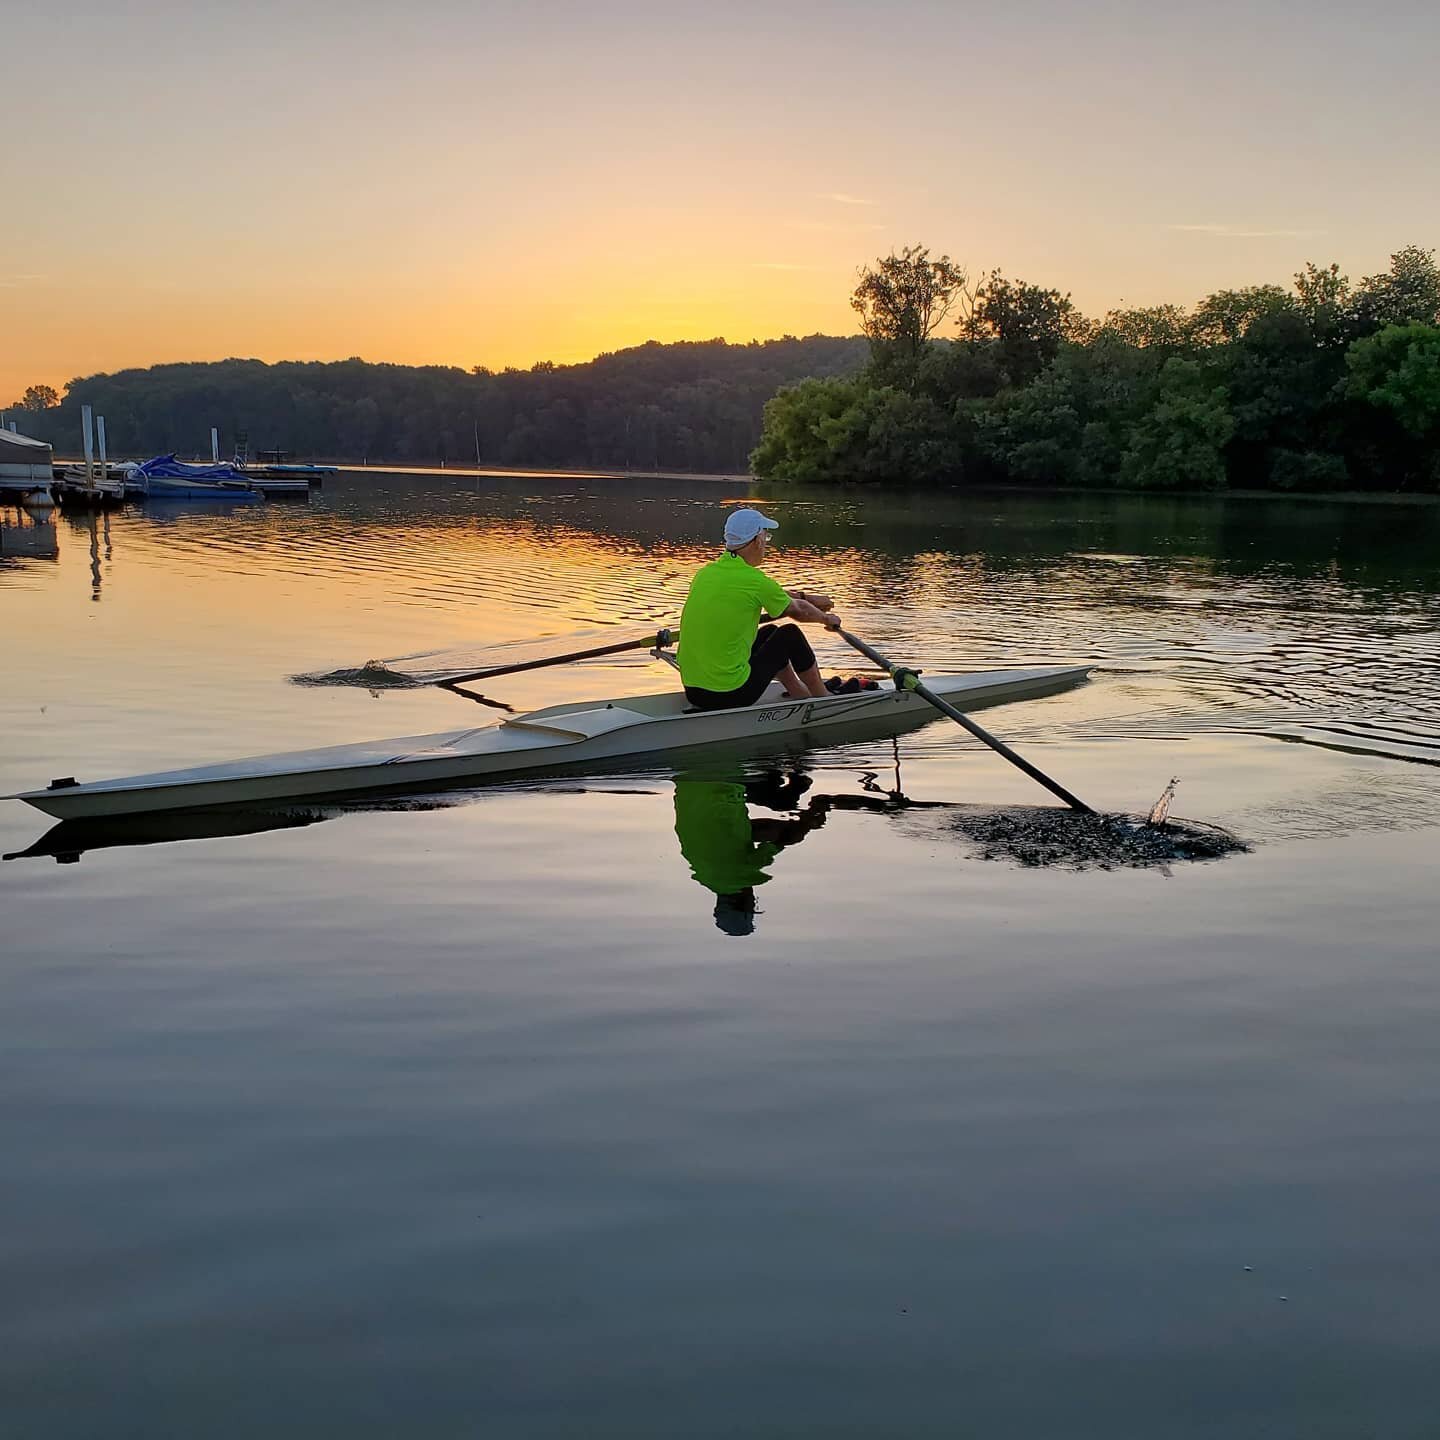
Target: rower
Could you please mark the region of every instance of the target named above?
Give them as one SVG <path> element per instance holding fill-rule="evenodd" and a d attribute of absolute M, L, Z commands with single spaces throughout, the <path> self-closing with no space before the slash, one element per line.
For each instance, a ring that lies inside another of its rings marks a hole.
<path fill-rule="evenodd" d="M 788 592 L 763 571 L 770 535 L 779 523 L 748 507 L 735 510 L 727 518 L 724 529 L 725 552 L 694 575 L 681 619 L 678 661 L 687 699 L 699 710 L 717 710 L 754 704 L 777 677 L 789 697 L 827 697 L 812 648 L 799 628 L 793 625 L 759 625 L 762 612 L 771 619 L 787 618 L 835 629 L 841 624 L 830 597 L 798 591 Z"/>

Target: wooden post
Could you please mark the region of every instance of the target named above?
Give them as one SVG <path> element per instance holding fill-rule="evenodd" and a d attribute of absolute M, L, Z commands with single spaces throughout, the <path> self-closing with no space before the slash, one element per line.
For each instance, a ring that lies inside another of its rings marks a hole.
<path fill-rule="evenodd" d="M 91 490 L 94 486 L 94 439 L 92 406 L 84 404 L 81 413 L 86 488 Z"/>
<path fill-rule="evenodd" d="M 211 427 L 210 433 L 212 448 L 212 462 L 218 466 L 220 459 L 218 433 L 217 427 Z"/>
<path fill-rule="evenodd" d="M 98 472 L 100 481 L 104 482 L 108 477 L 106 429 L 104 416 L 96 416 L 96 423 L 98 442 Z"/>

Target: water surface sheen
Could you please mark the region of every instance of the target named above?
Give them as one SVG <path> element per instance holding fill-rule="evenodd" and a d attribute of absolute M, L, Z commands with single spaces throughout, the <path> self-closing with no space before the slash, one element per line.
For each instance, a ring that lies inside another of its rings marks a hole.
<path fill-rule="evenodd" d="M 0 868 L 0 1135 L 6 1171 L 0 1245 L 0 1385 L 7 1433 L 26 1436 L 1127 1436 L 1432 1437 L 1440 1271 L 1435 887 L 1440 783 L 1440 510 L 1419 506 L 998 495 L 863 497 L 750 491 L 782 521 L 774 574 L 833 595 L 852 629 L 895 656 L 933 671 L 1083 660 L 1098 666 L 1086 688 L 986 712 L 985 723 L 1098 808 L 1141 811 L 1178 775 L 1177 814 L 1231 827 L 1254 848 L 1222 862 L 1139 871 L 1036 869 L 985 858 L 956 817 L 1049 798 L 952 726 L 739 762 L 728 755 L 448 793 L 347 812 L 99 835 L 55 864 L 38 812 L 0 804 Z M 4 511 L 0 791 L 265 751 L 486 723 L 495 714 L 430 689 L 301 688 L 286 677 L 430 651 L 457 659 L 530 637 L 620 636 L 672 621 L 738 484 L 352 474 L 296 506 L 136 509 L 39 529 Z M 494 681 L 492 697 L 517 707 L 667 688 L 653 662 L 624 657 Z"/>

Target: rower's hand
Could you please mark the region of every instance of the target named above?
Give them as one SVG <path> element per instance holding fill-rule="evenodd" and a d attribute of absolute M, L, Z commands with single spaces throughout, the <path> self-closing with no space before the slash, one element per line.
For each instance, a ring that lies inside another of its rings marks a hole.
<path fill-rule="evenodd" d="M 839 615 L 827 607 L 828 613 L 824 614 L 823 619 L 823 623 L 827 629 L 836 630 L 841 628 L 841 619 Z"/>
<path fill-rule="evenodd" d="M 822 611 L 830 611 L 834 609 L 833 600 L 829 597 L 824 595 L 814 594 L 807 592 L 806 597 L 810 602 L 816 608 Z"/>

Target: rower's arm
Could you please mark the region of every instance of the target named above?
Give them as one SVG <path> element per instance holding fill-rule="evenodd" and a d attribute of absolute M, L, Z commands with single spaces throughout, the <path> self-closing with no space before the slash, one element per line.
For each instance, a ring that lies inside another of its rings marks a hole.
<path fill-rule="evenodd" d="M 789 593 L 792 599 L 799 599 L 807 602 L 819 610 L 826 611 L 833 609 L 833 602 L 830 597 L 820 594 L 798 590 L 790 590 Z"/>
<path fill-rule="evenodd" d="M 803 623 L 822 624 L 833 628 L 839 624 L 839 620 L 832 610 L 823 609 L 798 595 L 792 594 L 791 603 L 783 613 L 785 617 L 795 619 Z"/>

